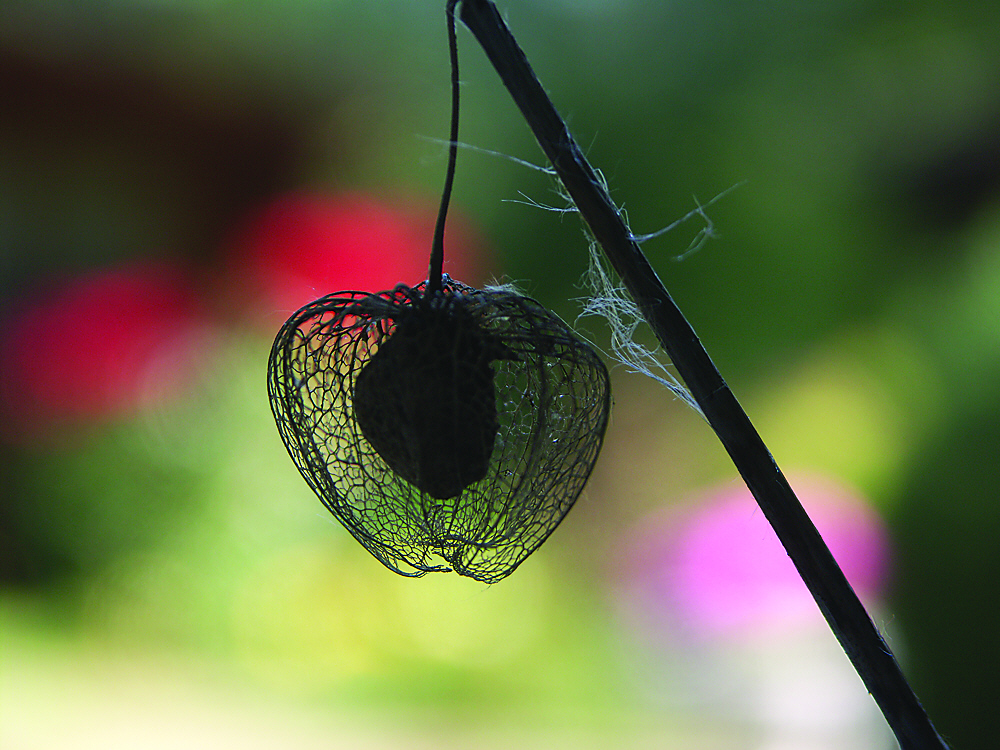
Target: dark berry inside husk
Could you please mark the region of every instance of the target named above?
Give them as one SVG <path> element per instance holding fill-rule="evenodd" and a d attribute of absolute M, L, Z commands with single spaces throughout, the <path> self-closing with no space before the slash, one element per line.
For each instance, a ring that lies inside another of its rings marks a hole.
<path fill-rule="evenodd" d="M 498 430 L 494 376 L 491 364 L 497 353 L 472 316 L 459 305 L 451 304 L 436 308 L 423 304 L 410 309 L 358 375 L 354 389 L 354 414 L 363 435 L 393 471 L 435 499 L 450 499 L 486 476 Z"/>

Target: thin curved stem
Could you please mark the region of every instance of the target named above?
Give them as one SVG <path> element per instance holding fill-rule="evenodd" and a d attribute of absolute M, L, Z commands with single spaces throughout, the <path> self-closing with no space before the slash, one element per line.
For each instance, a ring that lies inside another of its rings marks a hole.
<path fill-rule="evenodd" d="M 882 711 L 903 750 L 939 750 L 947 748 L 907 682 L 888 647 L 750 421 L 699 340 L 633 238 L 620 213 L 544 91 L 525 56 L 490 0 L 462 0 L 461 19 L 479 41 L 578 209 L 732 459 L 861 678 Z"/>
<path fill-rule="evenodd" d="M 451 86 L 452 102 L 448 161 L 444 185 L 433 237 L 427 283 L 427 292 L 432 295 L 442 289 L 442 282 L 444 251 L 444 235 L 448 208 L 452 191 L 457 158 L 459 119 L 459 77 L 455 9 L 458 0 L 449 0 L 446 7 L 451 73 Z"/>

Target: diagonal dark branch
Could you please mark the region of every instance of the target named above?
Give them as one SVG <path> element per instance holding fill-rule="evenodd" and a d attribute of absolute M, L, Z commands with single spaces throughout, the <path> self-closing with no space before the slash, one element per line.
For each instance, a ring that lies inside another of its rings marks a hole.
<path fill-rule="evenodd" d="M 694 332 L 641 251 L 595 171 L 587 161 L 540 84 L 519 46 L 490 0 L 461 0 L 460 18 L 478 40 L 508 90 L 579 211 L 718 436 L 786 550 L 827 621 L 890 725 L 903 750 L 925 750 L 947 748 L 911 689 L 889 649 L 764 444 Z M 449 1 L 450 11 L 458 0 Z"/>

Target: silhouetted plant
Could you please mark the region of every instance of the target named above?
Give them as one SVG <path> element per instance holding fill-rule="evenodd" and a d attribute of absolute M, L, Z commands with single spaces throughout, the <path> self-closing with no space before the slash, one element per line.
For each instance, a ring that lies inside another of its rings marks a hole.
<path fill-rule="evenodd" d="M 413 287 L 400 285 L 390 292 L 335 292 L 306 305 L 286 322 L 275 339 L 268 363 L 268 391 L 279 432 L 294 463 L 324 504 L 366 549 L 393 571 L 410 577 L 448 569 L 490 584 L 506 577 L 546 540 L 578 498 L 597 459 L 607 426 L 611 400 L 608 370 L 593 348 L 537 302 L 505 288 L 475 289 L 443 275 L 443 234 L 456 163 L 458 119 L 458 68 L 453 15 L 449 7 L 453 102 L 448 166 L 431 252 L 428 280 Z"/>

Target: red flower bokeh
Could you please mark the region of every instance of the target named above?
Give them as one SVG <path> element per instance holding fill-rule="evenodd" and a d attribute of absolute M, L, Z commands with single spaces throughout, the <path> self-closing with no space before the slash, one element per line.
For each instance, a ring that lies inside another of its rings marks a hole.
<path fill-rule="evenodd" d="M 202 345 L 210 325 L 194 289 L 201 289 L 183 269 L 164 261 L 140 261 L 44 285 L 15 300 L 3 315 L 0 346 L 0 433 L 6 440 L 23 441 L 60 425 L 70 426 L 130 412 L 163 398 L 189 377 L 197 362 L 205 357 Z M 274 330 L 295 310 L 323 294 L 348 289 L 379 291 L 403 283 L 413 285 L 425 279 L 436 211 L 433 206 L 393 208 L 360 193 L 332 195 L 292 193 L 280 196 L 255 213 L 231 234 L 215 299 L 235 305 L 241 313 Z M 445 271 L 462 281 L 478 281 L 474 232 L 457 217 L 448 221 Z"/>
<path fill-rule="evenodd" d="M 341 290 L 376 291 L 392 289 L 400 282 L 412 286 L 426 279 L 436 208 L 429 205 L 391 207 L 374 197 L 352 192 L 333 195 L 293 192 L 275 198 L 236 228 L 228 244 L 227 276 L 233 280 L 239 308 L 250 313 L 264 324 L 277 328 L 291 313 L 320 296 Z M 475 251 L 480 247 L 471 229 L 455 216 L 450 216 L 446 238 L 445 272 L 463 282 L 476 284 L 480 273 Z"/>
<path fill-rule="evenodd" d="M 33 290 L 12 305 L 0 336 L 0 407 L 7 439 L 28 436 L 55 424 L 106 417 L 130 411 L 151 394 L 163 395 L 182 375 L 178 360 L 181 344 L 195 340 L 192 334 L 203 327 L 185 273 L 168 263 L 147 261 L 95 272 Z"/>

